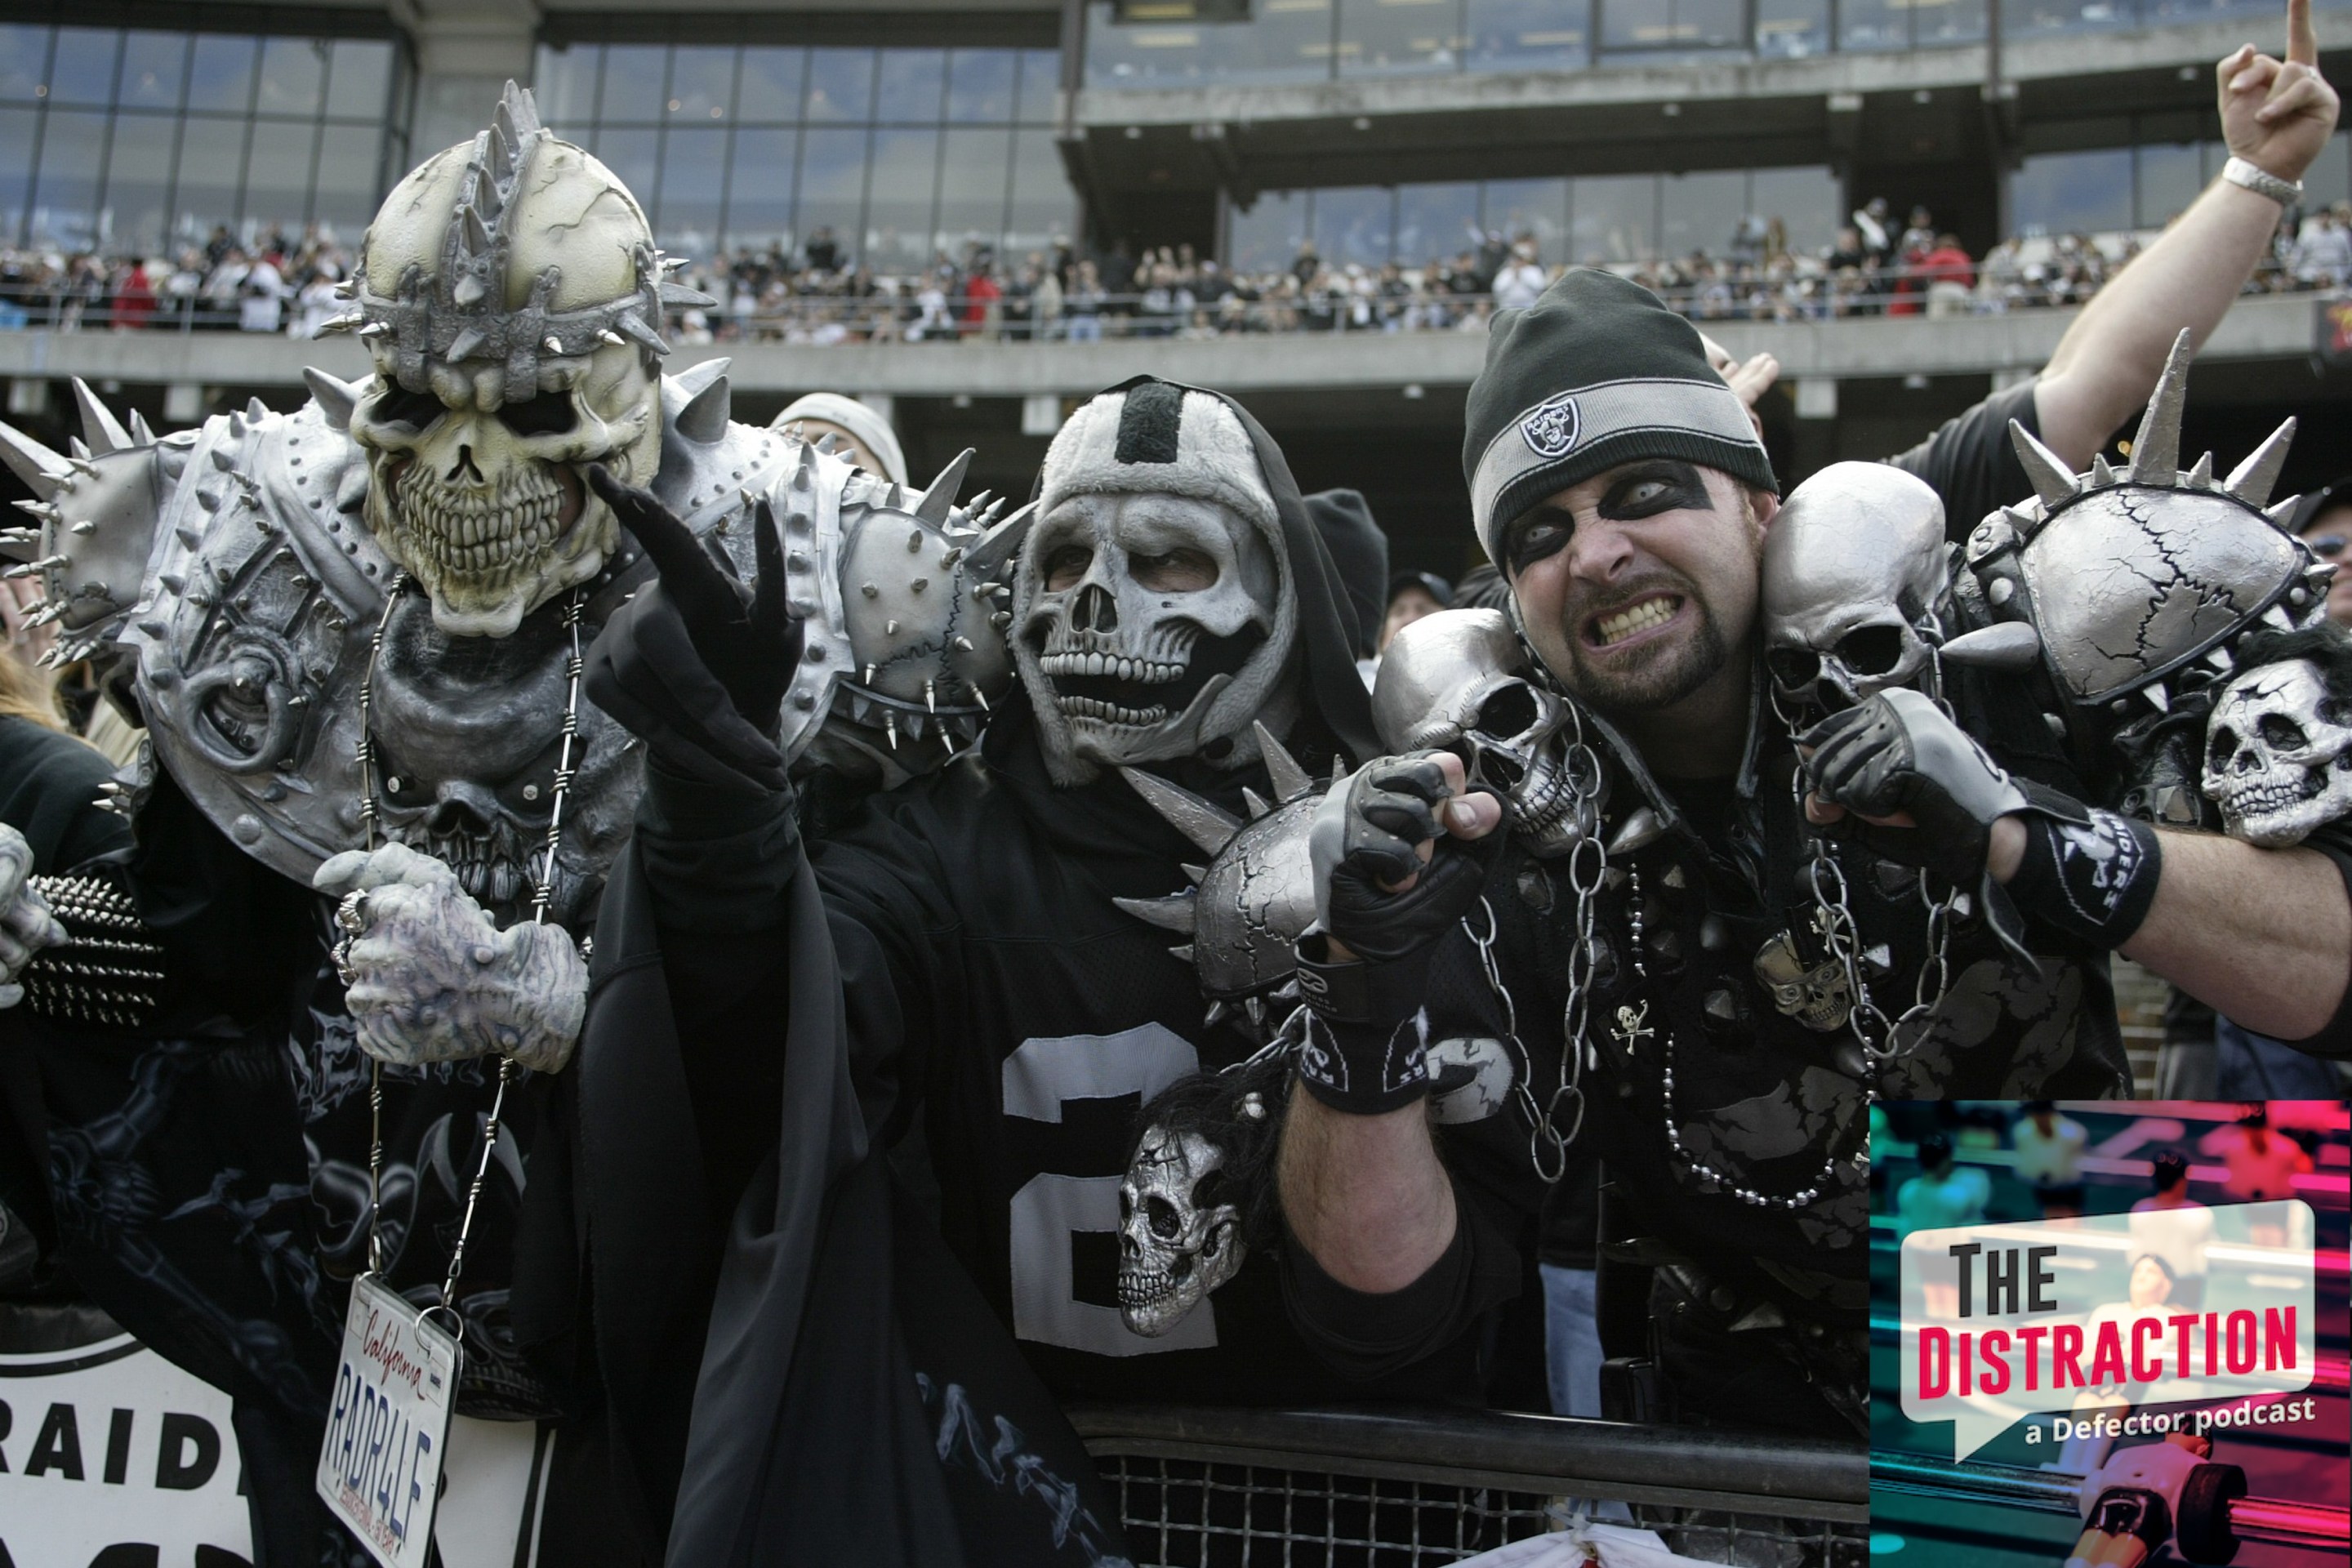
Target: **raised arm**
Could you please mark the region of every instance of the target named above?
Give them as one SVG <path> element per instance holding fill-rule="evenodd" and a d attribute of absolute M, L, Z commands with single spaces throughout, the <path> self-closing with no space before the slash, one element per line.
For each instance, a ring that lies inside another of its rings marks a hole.
<path fill-rule="evenodd" d="M 2201 344 L 2227 312 L 2275 233 L 2283 212 L 2280 202 L 2219 176 L 2174 225 L 2099 291 L 2067 331 L 2037 383 L 2035 405 L 2042 439 L 2080 472 L 2119 425 L 2145 405 L 2179 331 L 2186 325 Z M 2284 62 L 2245 45 L 2217 65 L 2218 109 L 2230 153 L 2282 182 L 2299 182 L 2336 126 L 2338 96 L 2320 75 L 2309 0 L 2289 0 L 2287 45 Z"/>

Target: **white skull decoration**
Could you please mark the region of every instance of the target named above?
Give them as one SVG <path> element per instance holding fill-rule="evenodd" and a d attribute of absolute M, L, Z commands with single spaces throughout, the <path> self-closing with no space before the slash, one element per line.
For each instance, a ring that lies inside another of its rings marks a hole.
<path fill-rule="evenodd" d="M 1276 518 L 1245 430 L 1221 400 L 1157 382 L 1095 398 L 1066 425 L 1048 453 L 1037 521 L 1021 552 L 1014 604 L 1013 650 L 1038 721 L 1042 748 L 1057 784 L 1090 783 L 1098 769 L 1201 755 L 1232 767 L 1257 759 L 1252 721 L 1281 734 L 1297 710 L 1291 654 L 1297 639 L 1297 600 Z"/>
<path fill-rule="evenodd" d="M 1602 802 L 1605 779 L 1582 748 L 1572 764 L 1563 733 L 1569 717 L 1563 699 L 1528 679 L 1525 650 L 1498 610 L 1465 609 L 1427 615 L 1397 633 L 1383 656 L 1373 694 L 1374 719 L 1383 745 L 1398 753 L 1444 748 L 1463 756 L 1470 782 L 1490 787 L 1506 799 L 1513 829 L 1536 855 L 1564 856 L 1591 831 Z"/>
<path fill-rule="evenodd" d="M 1883 463 L 1843 462 L 1823 468 L 1791 491 L 1767 530 L 1762 553 L 1761 604 L 1768 668 L 1781 698 L 1832 710 L 1846 708 L 1884 689 L 1916 684 L 1931 666 L 1949 571 L 1942 502 L 1930 485 L 1904 470 Z"/>
<path fill-rule="evenodd" d="M 2346 716 L 2313 660 L 2294 658 L 2242 671 L 2224 686 L 2209 721 L 2202 791 L 2221 807 L 2228 834 L 2265 847 L 2293 847 L 2315 828 L 2352 810 L 2352 727 L 2336 721 Z"/>
<path fill-rule="evenodd" d="M 379 543 L 430 595 L 436 625 L 453 635 L 506 637 L 533 607 L 599 574 L 618 539 L 617 521 L 579 477 L 585 465 L 602 461 L 626 483 L 647 484 L 659 462 L 662 428 L 657 370 L 663 306 L 702 298 L 666 284 L 644 213 L 621 181 L 595 159 L 541 127 L 529 94 L 510 86 L 490 128 L 414 170 L 388 196 L 364 240 L 352 319 L 374 362 L 376 380 L 352 408 L 349 432 L 368 455 L 372 480 L 365 516 Z"/>
<path fill-rule="evenodd" d="M 1240 1239 L 1240 1213 L 1235 1204 L 1203 1205 L 1203 1187 L 1223 1166 L 1223 1152 L 1196 1131 L 1174 1134 L 1157 1123 L 1145 1131 L 1120 1189 L 1120 1259 L 1116 1286 L 1123 1321 L 1132 1332 L 1153 1338 L 1166 1333 L 1237 1272 L 1245 1250 Z"/>

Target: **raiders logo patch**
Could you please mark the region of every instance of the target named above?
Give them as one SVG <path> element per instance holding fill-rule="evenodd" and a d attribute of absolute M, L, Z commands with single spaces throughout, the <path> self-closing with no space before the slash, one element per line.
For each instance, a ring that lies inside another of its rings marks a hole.
<path fill-rule="evenodd" d="M 1546 458 L 1563 457 L 1575 448 L 1580 429 L 1580 417 L 1574 396 L 1564 395 L 1546 402 L 1523 419 L 1519 427 L 1529 449 Z"/>

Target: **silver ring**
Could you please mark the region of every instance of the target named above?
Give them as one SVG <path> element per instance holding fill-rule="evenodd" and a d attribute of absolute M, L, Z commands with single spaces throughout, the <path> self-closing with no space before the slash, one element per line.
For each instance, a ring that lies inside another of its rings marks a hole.
<path fill-rule="evenodd" d="M 356 889 L 345 895 L 339 905 L 334 919 L 338 927 L 351 936 L 355 937 L 364 933 L 367 923 L 367 890 Z"/>

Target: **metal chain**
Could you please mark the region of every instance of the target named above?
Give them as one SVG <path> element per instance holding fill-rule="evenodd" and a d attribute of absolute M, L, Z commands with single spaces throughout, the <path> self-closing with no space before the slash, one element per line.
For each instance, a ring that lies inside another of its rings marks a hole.
<path fill-rule="evenodd" d="M 358 693 L 360 731 L 355 750 L 361 771 L 361 813 L 364 847 L 372 854 L 379 843 L 372 723 L 373 684 L 390 619 L 408 580 L 407 573 L 399 571 L 388 584 L 384 607 L 371 636 L 367 662 Z M 369 1272 L 381 1274 L 384 1267 L 380 1215 L 380 1196 L 383 1157 L 381 1125 L 383 1100 L 381 1062 L 371 1056 L 369 1088 L 371 1121 L 371 1144 L 369 1164 Z M 337 917 L 346 932 L 345 948 L 364 923 L 350 914 L 349 900 Z"/>
<path fill-rule="evenodd" d="M 560 747 L 551 795 L 551 814 L 540 877 L 533 880 L 532 922 L 546 924 L 553 890 L 566 801 L 576 773 L 574 757 L 580 696 L 584 666 L 580 630 L 586 600 L 585 587 L 574 590 L 563 615 L 571 647 L 566 661 L 567 692 Z M 388 625 L 409 578 L 401 572 L 388 584 L 385 607 L 372 636 L 367 664 L 359 692 L 360 735 L 355 749 L 362 773 L 361 814 L 365 848 L 373 852 L 380 843 L 372 723 L 373 686 Z M 494 1100 L 484 1127 L 482 1153 L 470 1184 L 438 1305 L 430 1310 L 454 1310 L 454 1299 L 476 1215 L 502 1125 L 504 1100 L 513 1075 L 512 1058 L 500 1056 Z M 380 1221 L 383 1092 L 380 1062 L 371 1058 L 370 1272 L 382 1273 L 383 1266 Z M 339 912 L 347 931 L 364 922 Z"/>
<path fill-rule="evenodd" d="M 1504 1013 L 1504 1038 L 1513 1055 L 1513 1081 L 1509 1096 L 1529 1125 L 1529 1160 L 1537 1173 L 1548 1185 L 1557 1184 L 1567 1172 L 1566 1152 L 1580 1131 L 1587 1103 L 1580 1083 L 1582 1066 L 1580 1053 L 1567 1047 L 1561 1051 L 1556 1085 L 1544 1101 L 1539 1102 L 1531 1090 L 1535 1065 L 1519 1035 L 1516 1004 L 1501 975 L 1493 950 L 1500 926 L 1490 902 L 1482 896 L 1478 903 L 1486 917 L 1486 933 L 1481 935 L 1465 914 L 1461 924 L 1476 949 L 1486 981 Z M 1564 1133 L 1559 1131 L 1557 1118 L 1562 1096 L 1572 1097 L 1574 1120 Z"/>
<path fill-rule="evenodd" d="M 580 626 L 586 598 L 585 587 L 575 589 L 565 611 L 564 621 L 571 646 L 566 663 L 567 692 L 559 753 L 551 796 L 551 813 L 541 871 L 533 891 L 533 924 L 546 924 L 552 894 L 562 827 L 563 810 L 575 773 L 573 757 L 583 665 Z M 513 1076 L 513 1058 L 502 1054 L 499 1060 L 497 1089 L 483 1134 L 483 1150 L 469 1188 L 441 1296 L 441 1306 L 453 1311 L 456 1289 L 462 1272 L 471 1230 L 500 1130 L 504 1100 Z"/>

